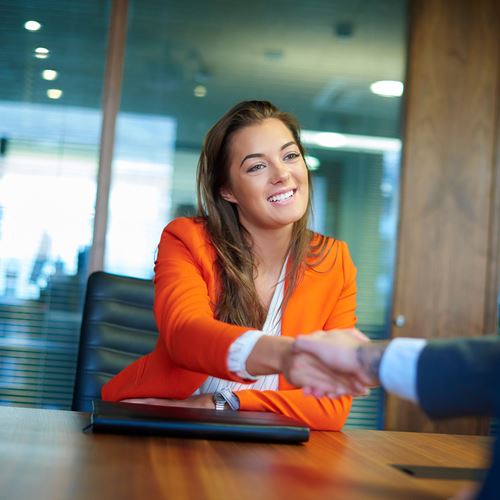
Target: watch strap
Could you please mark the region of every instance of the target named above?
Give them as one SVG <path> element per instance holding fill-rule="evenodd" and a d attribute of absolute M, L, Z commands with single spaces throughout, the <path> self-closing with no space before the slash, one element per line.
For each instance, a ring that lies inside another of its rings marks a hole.
<path fill-rule="evenodd" d="M 231 410 L 235 411 L 239 411 L 240 405 L 239 399 L 229 388 L 225 388 L 220 391 L 220 393 L 227 403 L 231 409 Z"/>

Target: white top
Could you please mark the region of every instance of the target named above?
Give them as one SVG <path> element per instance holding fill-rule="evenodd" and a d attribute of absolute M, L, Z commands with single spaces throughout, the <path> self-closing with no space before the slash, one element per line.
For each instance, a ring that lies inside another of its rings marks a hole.
<path fill-rule="evenodd" d="M 418 359 L 427 342 L 423 339 L 405 338 L 396 338 L 390 342 L 385 351 L 381 360 L 379 375 L 380 381 L 384 389 L 402 398 L 418 404 L 417 387 L 417 369 Z"/>
<path fill-rule="evenodd" d="M 246 361 L 259 338 L 263 335 L 281 336 L 281 306 L 284 294 L 284 288 L 287 259 L 285 259 L 269 308 L 268 313 L 262 331 L 256 330 L 247 331 L 232 343 L 229 349 L 227 363 L 228 369 L 242 378 L 256 381 L 250 384 L 245 384 L 209 376 L 200 387 L 193 395 L 200 394 L 213 393 L 228 387 L 232 392 L 247 389 L 264 390 L 277 390 L 279 381 L 278 374 L 267 375 L 258 377 L 251 376 L 246 370 Z"/>

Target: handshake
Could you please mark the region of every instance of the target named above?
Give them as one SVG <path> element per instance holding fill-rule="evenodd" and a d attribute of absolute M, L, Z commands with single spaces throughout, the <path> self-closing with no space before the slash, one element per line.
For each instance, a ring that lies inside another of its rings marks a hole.
<path fill-rule="evenodd" d="M 282 366 L 282 371 L 287 380 L 296 387 L 302 387 L 305 394 L 313 395 L 317 397 L 327 396 L 333 398 L 345 395 L 360 396 L 369 394 L 369 388 L 379 384 L 379 369 L 382 356 L 389 342 L 370 342 L 368 337 L 355 328 L 351 329 L 315 332 L 311 334 L 298 336 L 292 346 L 291 352 L 285 356 Z"/>

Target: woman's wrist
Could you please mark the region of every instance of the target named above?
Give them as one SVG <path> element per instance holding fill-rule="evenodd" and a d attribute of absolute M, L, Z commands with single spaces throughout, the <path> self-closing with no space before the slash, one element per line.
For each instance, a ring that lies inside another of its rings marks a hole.
<path fill-rule="evenodd" d="M 295 340 L 289 337 L 280 337 L 264 335 L 257 341 L 246 362 L 246 369 L 251 375 L 255 376 L 273 374 L 282 372 L 292 352 L 292 347 Z"/>

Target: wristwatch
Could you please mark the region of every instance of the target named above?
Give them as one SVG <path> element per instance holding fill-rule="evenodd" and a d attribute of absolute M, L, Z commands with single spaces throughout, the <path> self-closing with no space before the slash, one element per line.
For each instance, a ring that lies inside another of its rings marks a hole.
<path fill-rule="evenodd" d="M 213 400 L 216 410 L 224 410 L 227 404 L 231 410 L 235 411 L 239 410 L 239 399 L 229 388 L 225 388 L 220 391 L 215 392 L 213 395 Z"/>

